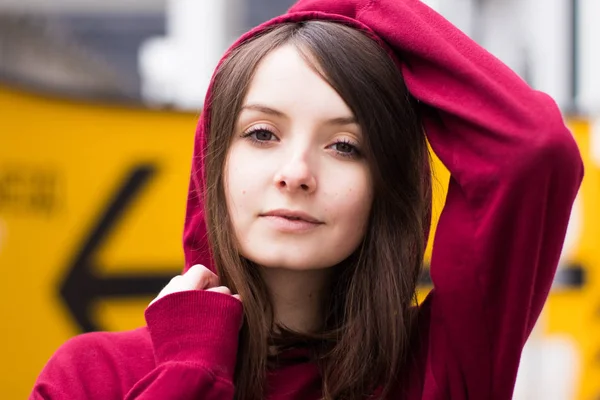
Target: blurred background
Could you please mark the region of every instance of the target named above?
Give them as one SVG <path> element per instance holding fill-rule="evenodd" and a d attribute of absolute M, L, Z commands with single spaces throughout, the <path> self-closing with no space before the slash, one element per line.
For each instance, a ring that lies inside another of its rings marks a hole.
<path fill-rule="evenodd" d="M 223 52 L 242 32 L 286 10 L 293 0 L 0 0 L 0 267 L 3 275 L 0 281 L 0 385 L 5 399 L 26 399 L 45 362 L 62 343 L 78 333 L 99 330 L 124 330 L 144 325 L 143 310 L 169 278 L 182 270 L 181 236 L 195 125 L 210 76 Z M 587 172 L 574 209 L 561 263 L 549 301 L 523 355 L 514 399 L 600 400 L 600 73 L 600 0 L 428 0 L 432 6 L 511 67 L 534 87 L 549 93 L 558 101 L 581 149 Z M 443 201 L 443 184 L 435 197 L 438 212 Z M 444 183 L 448 174 L 438 162 L 438 175 Z M 421 296 L 429 290 L 424 279 Z"/>

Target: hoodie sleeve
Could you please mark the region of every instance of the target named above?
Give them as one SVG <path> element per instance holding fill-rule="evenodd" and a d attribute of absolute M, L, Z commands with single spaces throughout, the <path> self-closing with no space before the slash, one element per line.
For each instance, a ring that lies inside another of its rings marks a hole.
<path fill-rule="evenodd" d="M 79 399 L 126 400 L 153 400 L 157 399 L 196 400 L 225 400 L 234 398 L 233 378 L 236 360 L 239 330 L 242 319 L 242 307 L 238 300 L 218 293 L 199 291 L 188 291 L 168 295 L 147 308 L 146 315 L 152 346 L 143 346 L 144 337 L 139 335 L 129 336 L 125 339 L 114 334 L 97 332 L 75 337 L 57 351 L 41 373 L 30 396 L 31 400 L 75 400 Z"/>
<path fill-rule="evenodd" d="M 402 72 L 409 90 L 421 103 L 426 132 L 432 148 L 451 173 L 447 198 L 436 232 L 431 267 L 434 288 L 427 303 L 431 320 L 426 370 L 437 387 L 444 387 L 445 398 L 498 399 L 511 398 L 522 349 L 547 299 L 559 259 L 571 209 L 583 175 L 582 161 L 575 141 L 563 121 L 560 110 L 550 97 L 532 89 L 506 66 L 419 0 L 338 0 L 334 1 L 302 0 L 291 11 L 316 11 L 346 15 L 371 28 L 393 51 L 401 61 Z"/>
<path fill-rule="evenodd" d="M 125 398 L 126 400 L 157 399 L 167 398 L 172 399 L 190 400 L 199 398 L 208 400 L 233 399 L 234 395 L 233 379 L 236 361 L 239 332 L 242 320 L 242 307 L 239 301 L 230 296 L 204 291 L 188 291 L 167 295 L 149 307 L 146 312 L 146 318 L 153 344 L 156 367 L 133 387 Z"/>

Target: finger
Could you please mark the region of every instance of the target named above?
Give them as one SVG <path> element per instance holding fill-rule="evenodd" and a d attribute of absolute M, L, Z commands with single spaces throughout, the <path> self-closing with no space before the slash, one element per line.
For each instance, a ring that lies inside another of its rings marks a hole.
<path fill-rule="evenodd" d="M 185 289 L 194 290 L 202 290 L 208 288 L 214 287 L 219 285 L 219 277 L 203 265 L 198 264 L 191 267 L 183 276 L 183 284 Z"/>
<path fill-rule="evenodd" d="M 217 287 L 206 289 L 206 291 L 216 292 L 228 295 L 231 295 L 231 293 L 230 289 L 224 286 L 219 286 Z"/>

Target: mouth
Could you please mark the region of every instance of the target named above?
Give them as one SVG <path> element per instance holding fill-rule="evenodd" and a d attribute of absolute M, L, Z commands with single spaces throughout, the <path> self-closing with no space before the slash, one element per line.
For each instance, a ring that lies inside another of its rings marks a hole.
<path fill-rule="evenodd" d="M 300 211 L 289 210 L 283 209 L 274 210 L 270 211 L 259 215 L 262 217 L 270 217 L 283 218 L 290 221 L 297 221 L 309 223 L 317 225 L 325 223 L 307 213 Z"/>

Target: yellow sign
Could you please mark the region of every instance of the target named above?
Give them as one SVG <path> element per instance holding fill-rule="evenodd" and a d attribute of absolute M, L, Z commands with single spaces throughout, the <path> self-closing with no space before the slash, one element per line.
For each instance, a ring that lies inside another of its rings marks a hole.
<path fill-rule="evenodd" d="M 197 115 L 191 114 L 102 105 L 40 97 L 0 87 L 0 213 L 1 319 L 7 324 L 0 334 L 0 383 L 5 398 L 26 398 L 37 376 L 52 353 L 71 336 L 87 330 L 124 330 L 143 326 L 143 309 L 169 278 L 181 271 L 183 264 L 181 240 L 194 133 Z M 573 285 L 559 285 L 552 294 L 543 317 L 524 354 L 522 372 L 517 391 L 524 398 L 548 398 L 538 396 L 540 387 L 551 384 L 556 394 L 563 387 L 568 396 L 559 400 L 591 400 L 600 394 L 600 276 L 600 209 L 600 167 L 593 164 L 589 154 L 589 126 L 583 122 L 573 122 L 573 128 L 586 162 L 586 176 L 576 210 L 580 223 L 569 231 L 573 240 L 563 260 L 576 272 Z M 448 173 L 436 159 L 434 187 L 434 223 L 443 205 Z M 540 363 L 557 370 L 535 372 Z"/>
<path fill-rule="evenodd" d="M 553 397 L 538 397 L 546 399 L 567 399 L 596 400 L 600 398 L 600 160 L 594 157 L 594 151 L 592 127 L 588 121 L 574 120 L 570 125 L 580 148 L 586 169 L 583 183 L 573 210 L 563 253 L 563 265 L 580 266 L 582 274 L 581 286 L 554 289 L 546 306 L 544 316 L 540 324 L 538 363 L 544 366 L 541 370 L 546 370 L 546 378 L 541 381 L 554 390 Z M 566 396 L 558 397 L 557 391 L 562 391 Z"/>
<path fill-rule="evenodd" d="M 37 376 L 52 353 L 71 336 L 89 329 L 120 330 L 143 326 L 143 310 L 167 278 L 180 272 L 183 265 L 181 239 L 194 133 L 197 115 L 88 104 L 29 95 L 0 87 L 0 264 L 2 268 L 0 318 L 5 322 L 0 343 L 0 385 L 3 389 L 3 399 L 26 399 Z"/>

